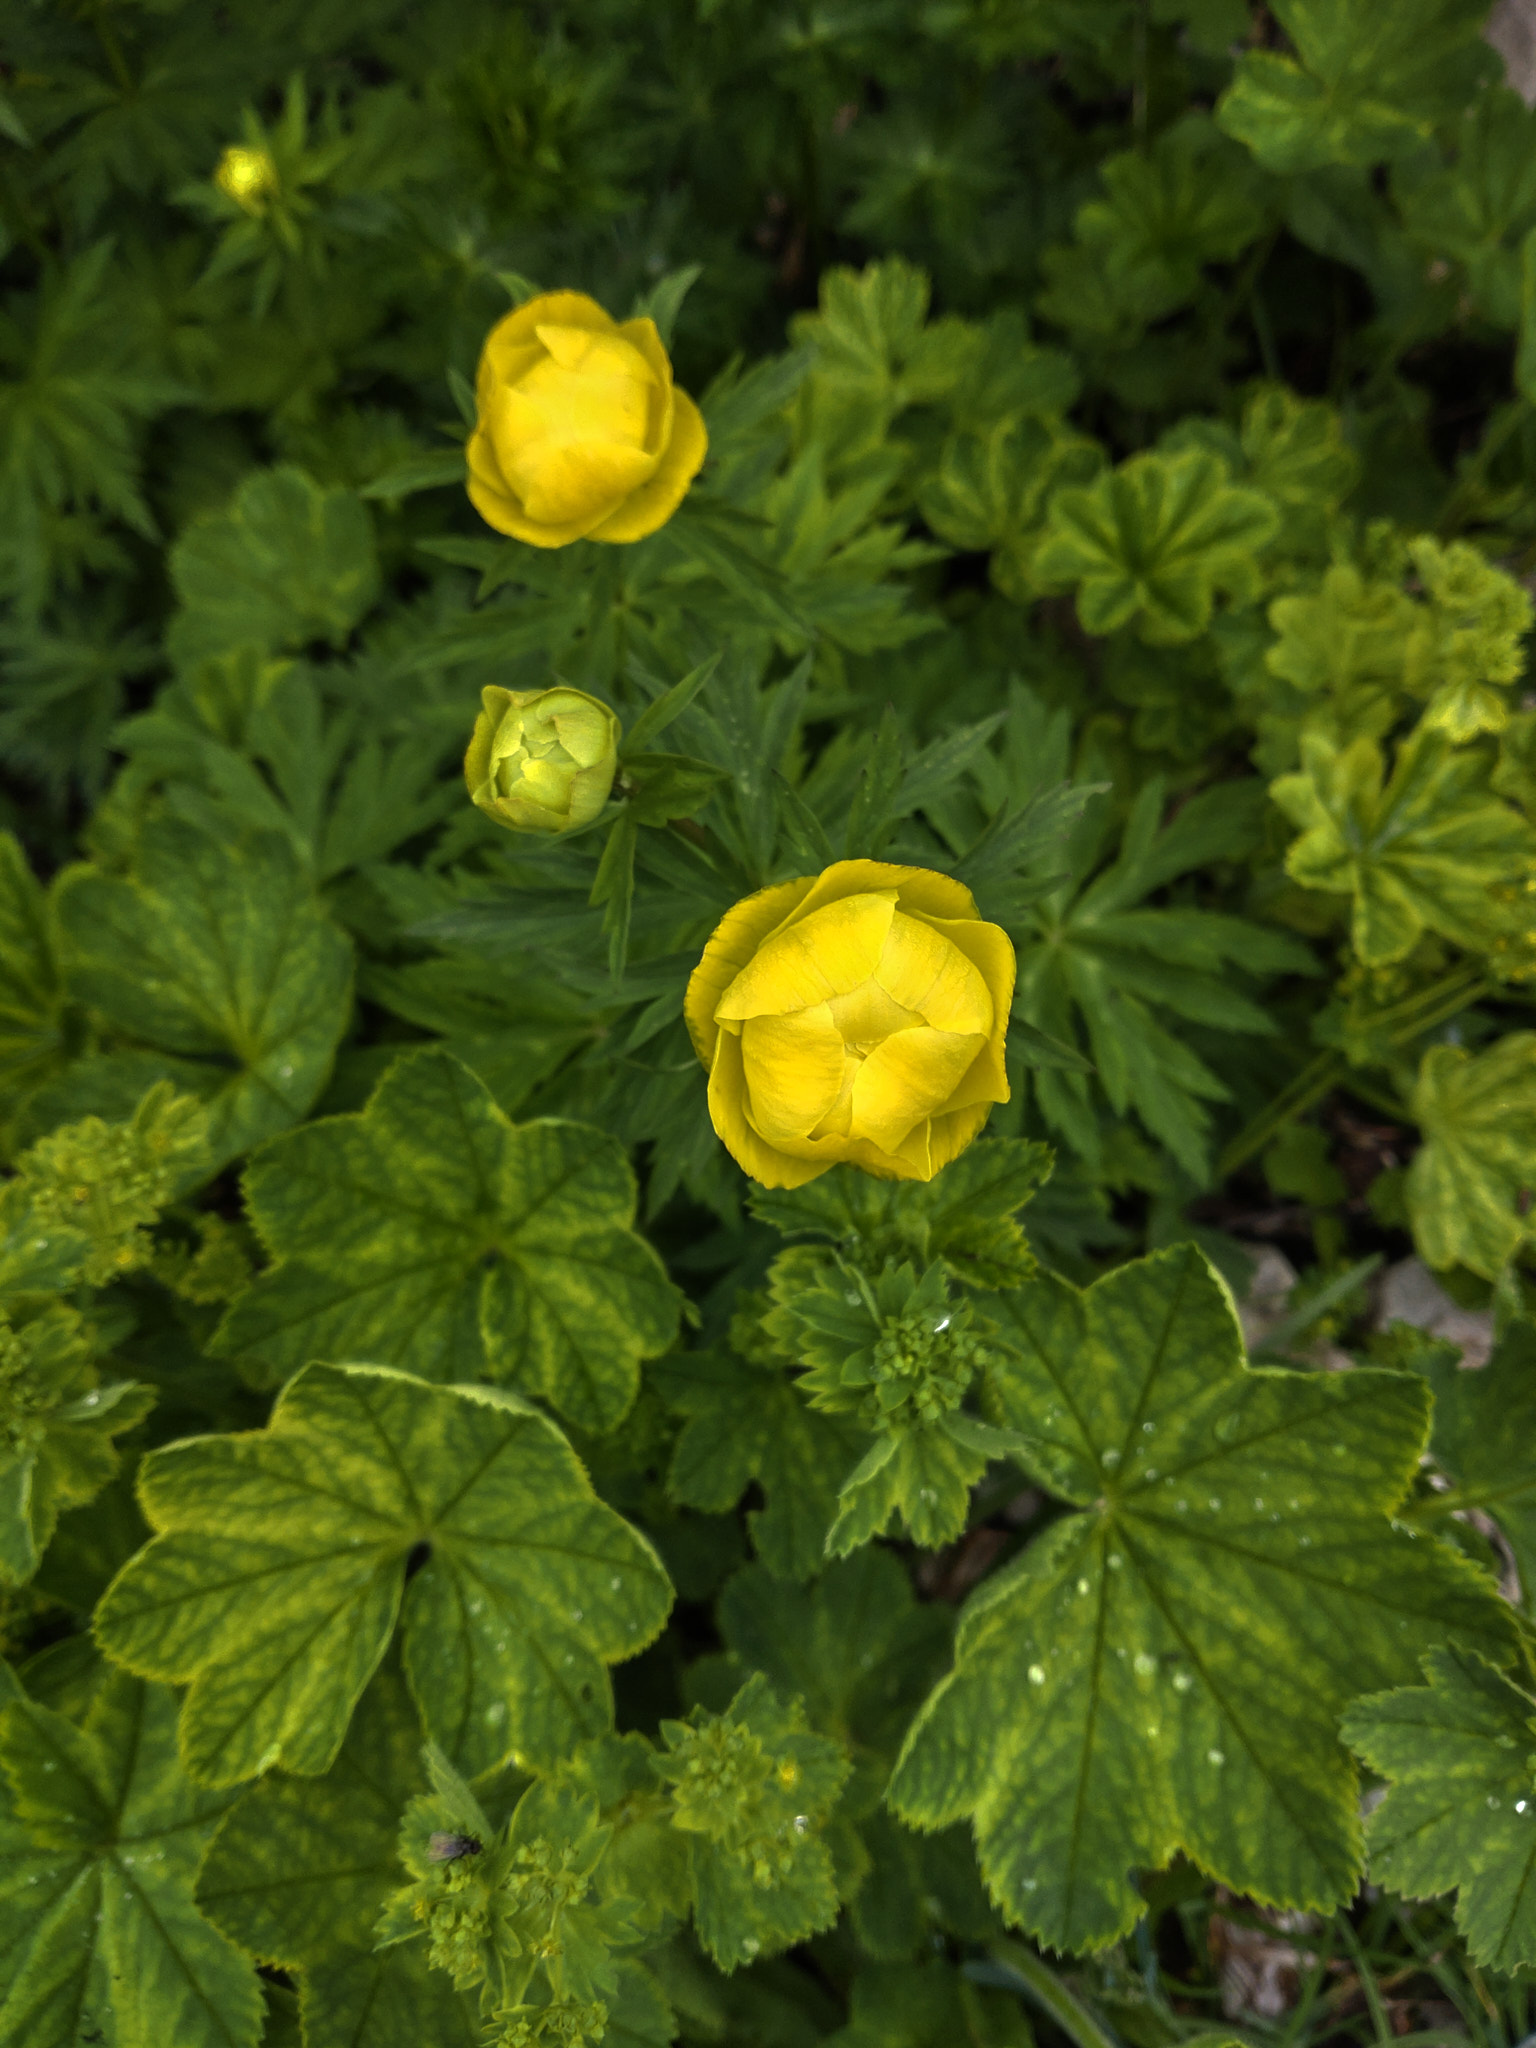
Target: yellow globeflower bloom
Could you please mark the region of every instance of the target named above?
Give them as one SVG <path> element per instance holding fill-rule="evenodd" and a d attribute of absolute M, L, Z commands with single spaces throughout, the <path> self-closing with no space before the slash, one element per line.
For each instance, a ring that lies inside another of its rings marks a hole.
<path fill-rule="evenodd" d="M 511 830 L 556 834 L 590 823 L 603 809 L 616 774 L 621 725 L 613 711 L 599 700 L 568 686 L 558 685 L 541 691 L 517 692 L 491 685 L 482 689 L 482 707 L 464 760 L 465 780 L 473 803 Z"/>
<path fill-rule="evenodd" d="M 1009 1100 L 1003 1049 L 1015 978 L 1015 950 L 1003 929 L 981 920 L 969 889 L 934 870 L 848 859 L 820 874 L 765 889 L 733 907 L 713 934 L 689 983 L 684 1012 L 695 1048 L 709 1072 L 709 1108 L 716 1132 L 745 1172 L 768 1187 L 797 1187 L 845 1160 L 881 1177 L 928 1180 L 976 1138 L 994 1104 Z"/>
<path fill-rule="evenodd" d="M 649 317 L 618 324 L 593 300 L 580 292 L 542 294 L 500 320 L 485 343 L 476 377 L 478 422 L 468 444 L 469 495 L 477 510 L 496 529 L 537 546 L 558 547 L 584 537 L 613 542 L 635 542 L 660 528 L 676 509 L 705 456 L 708 434 L 693 400 L 673 386 L 670 359 Z"/>

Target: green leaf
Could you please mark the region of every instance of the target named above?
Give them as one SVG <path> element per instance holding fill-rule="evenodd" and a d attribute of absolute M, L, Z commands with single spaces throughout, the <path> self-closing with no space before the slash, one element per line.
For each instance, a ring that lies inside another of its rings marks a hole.
<path fill-rule="evenodd" d="M 1036 1263 L 1018 1214 L 1049 1177 L 1054 1162 L 1050 1147 L 1028 1140 L 983 1138 L 928 1182 L 885 1182 L 841 1166 L 796 1191 L 755 1191 L 749 1200 L 754 1215 L 787 1236 L 830 1239 L 845 1257 L 873 1275 L 891 1258 L 941 1259 L 952 1278 L 991 1289 L 1015 1285 L 1035 1272 Z"/>
<path fill-rule="evenodd" d="M 652 701 L 624 735 L 620 750 L 621 761 L 628 764 L 634 754 L 646 752 L 676 718 L 682 714 L 710 681 L 719 665 L 720 657 L 718 653 L 696 667 Z"/>
<path fill-rule="evenodd" d="M 1520 323 L 1521 243 L 1536 221 L 1536 119 L 1517 93 L 1501 85 L 1482 92 L 1453 127 L 1454 154 L 1445 162 L 1426 151 L 1394 166 L 1393 188 L 1404 222 L 1416 242 L 1465 266 L 1468 286 L 1480 313 L 1498 326 L 1512 330 Z"/>
<path fill-rule="evenodd" d="M 1428 1683 L 1357 1699 L 1343 1718 L 1344 1737 L 1369 1765 L 1390 1781 L 1386 1796 L 1367 1821 L 1366 1837 L 1373 1880 L 1413 1899 L 1457 1890 L 1455 1920 L 1477 1964 L 1509 1974 L 1536 1961 L 1536 1700 L 1475 1652 L 1450 1647 L 1429 1651 L 1423 1662 Z"/>
<path fill-rule="evenodd" d="M 795 1391 L 782 1360 L 758 1344 L 751 1359 L 728 1349 L 690 1351 L 668 1357 L 648 1373 L 673 1411 L 684 1416 L 667 1477 L 668 1494 L 676 1503 L 712 1513 L 729 1512 L 754 1481 L 762 1488 L 766 1505 L 748 1510 L 747 1520 L 755 1549 L 770 1570 L 784 1578 L 804 1581 L 824 1566 L 827 1533 L 836 1510 L 839 1488 L 864 1439 L 840 1420 L 811 1412 Z"/>
<path fill-rule="evenodd" d="M 1053 497 L 1047 533 L 1034 559 L 1033 574 L 1043 584 L 1077 588 L 1077 614 L 1085 631 L 1102 636 L 1129 626 L 1153 645 L 1193 640 L 1209 626 L 1218 593 L 1249 603 L 1259 594 L 1260 578 L 1256 558 L 1278 530 L 1278 516 L 1268 498 L 1231 483 L 1225 463 L 1205 450 L 1189 449 L 1174 455 L 1151 453 L 1135 456 L 1088 488 L 1064 488 Z"/>
<path fill-rule="evenodd" d="M 995 1897 L 1038 1940 L 1065 1951 L 1099 1947 L 1125 1935 L 1145 1908 L 1131 1869 L 1160 1867 L 1182 1850 L 1231 1887 L 1283 1905 L 1329 1908 L 1351 1896 L 1360 1872 L 1354 1769 L 1335 1738 L 1337 1713 L 1360 1688 L 1404 1682 L 1425 1646 L 1451 1634 L 1501 1657 L 1514 1645 L 1513 1618 L 1469 1562 L 1391 1523 L 1416 1470 L 1428 1423 L 1426 1392 L 1409 1377 L 1364 1370 L 1341 1375 L 1247 1369 L 1231 1296 L 1201 1253 L 1187 1245 L 1124 1266 L 1083 1293 L 1047 1277 L 998 1300 L 997 1315 L 1019 1358 L 999 1397 L 1000 1419 L 1034 1439 L 1033 1473 L 1075 1509 L 967 1603 L 953 1673 L 934 1694 L 910 1733 L 888 1795 L 900 1815 L 926 1828 L 973 1816 L 982 1868 Z"/>
<path fill-rule="evenodd" d="M 364 1357 L 435 1379 L 495 1378 L 515 1382 L 590 1428 L 611 1428 L 635 1399 L 641 1359 L 664 1351 L 677 1334 L 678 1297 L 654 1251 L 632 1230 L 636 1184 L 619 1143 L 593 1126 L 550 1119 L 514 1126 L 476 1076 L 447 1053 L 430 1049 L 404 1056 L 389 1069 L 363 1112 L 313 1122 L 267 1149 L 246 1173 L 249 1216 L 277 1264 L 235 1302 L 216 1336 L 216 1351 L 238 1358 L 253 1381 L 271 1386 L 308 1359 Z"/>
<path fill-rule="evenodd" d="M 1210 1102 L 1225 1099 L 1226 1086 L 1187 1041 L 1184 1022 L 1242 1036 L 1272 1036 L 1274 1017 L 1249 994 L 1250 977 L 1316 972 L 1310 956 L 1293 938 L 1230 914 L 1179 904 L 1148 906 L 1146 899 L 1175 878 L 1216 859 L 1237 857 L 1255 842 L 1262 800 L 1260 786 L 1251 780 L 1215 784 L 1193 796 L 1164 824 L 1165 788 L 1156 776 L 1143 784 L 1132 805 L 1116 857 L 1094 874 L 1105 822 L 1102 810 L 1085 818 L 1071 847 L 1072 864 L 1084 881 L 1060 885 L 1026 908 L 1014 924 L 1020 956 L 1015 1010 L 1034 1029 L 1091 1057 L 1094 1079 L 1058 1065 L 1035 1071 L 1032 1084 L 1046 1120 L 1084 1157 L 1097 1163 L 1103 1141 L 1096 1098 L 1105 1098 L 1118 1118 L 1131 1109 L 1193 1179 L 1205 1179 Z"/>
<path fill-rule="evenodd" d="M 126 2048 L 173 2040 L 190 2048 L 256 2048 L 262 2025 L 262 1996 L 254 1964 L 193 1907 L 193 1885 L 199 1858 L 227 1797 L 201 1789 L 186 1778 L 176 1755 L 176 1699 L 123 1673 L 98 1674 L 82 1725 L 32 1701 L 15 1701 L 0 1710 L 0 1864 L 6 1907 L 0 1923 L 0 2041 L 36 2048 L 65 2048 L 103 2037 Z"/>
<path fill-rule="evenodd" d="M 946 1958 L 931 1955 L 920 1961 L 861 1966 L 850 1987 L 850 2025 L 833 2038 L 838 2048 L 925 2048 L 936 2043 L 975 2044 L 975 2048 L 1033 2048 L 1033 2034 L 1027 2017 L 1012 1990 L 982 1989 Z"/>
<path fill-rule="evenodd" d="M 7 1122 L 26 1093 L 61 1070 L 67 1056 L 66 1021 L 63 990 L 48 902 L 12 832 L 0 832 L 0 1126 Z"/>
<path fill-rule="evenodd" d="M 111 1439 L 140 1422 L 153 1404 L 152 1390 L 124 1380 L 101 1385 L 94 1365 L 95 1337 L 76 1310 L 55 1304 L 17 1326 L 0 1313 L 0 1583 L 22 1583 L 33 1575 L 53 1534 L 60 1511 L 91 1501 L 114 1476 L 119 1460 Z"/>
<path fill-rule="evenodd" d="M 816 1409 L 848 1416 L 875 1440 L 839 1489 L 839 1511 L 827 1536 L 828 1554 L 841 1557 L 883 1531 L 899 1515 L 913 1541 L 932 1550 L 961 1533 L 969 1509 L 969 1491 L 985 1468 L 990 1451 L 965 1434 L 958 1409 L 973 1379 L 995 1365 L 990 1323 L 976 1321 L 970 1301 L 950 1302 L 944 1267 L 934 1262 L 919 1276 L 910 1264 L 886 1264 L 871 1278 L 850 1263 L 800 1247 L 783 1253 L 768 1276 L 774 1305 L 764 1329 L 804 1370 L 797 1389 Z"/>
<path fill-rule="evenodd" d="M 524 1402 L 497 1389 L 435 1387 L 382 1368 L 310 1366 L 283 1390 L 266 1430 L 189 1440 L 152 1453 L 140 1470 L 140 1496 L 156 1538 L 114 1580 L 95 1615 L 99 1641 L 129 1667 L 187 1685 L 181 1743 L 190 1768 L 207 1782 L 231 1784 L 278 1764 L 311 1775 L 335 1761 L 353 1709 L 401 1617 L 406 1671 L 432 1737 L 471 1775 L 516 1755 L 546 1766 L 612 1717 L 606 1664 L 636 1652 L 659 1630 L 671 1601 L 669 1584 L 651 1547 L 595 1495 L 559 1429 Z"/>
<path fill-rule="evenodd" d="M 1511 1033 L 1477 1056 L 1458 1046 L 1432 1046 L 1423 1057 L 1410 1106 L 1423 1140 L 1408 1169 L 1407 1198 L 1415 1240 L 1426 1263 L 1439 1268 L 1460 1264 L 1488 1279 L 1496 1278 L 1530 1233 L 1525 1210 L 1536 1173 L 1536 1033 Z"/>
<path fill-rule="evenodd" d="M 1462 1369 L 1454 1347 L 1431 1346 L 1409 1354 L 1406 1363 L 1427 1378 L 1435 1397 L 1431 1449 L 1437 1466 L 1453 1482 L 1453 1494 L 1433 1496 L 1425 1505 L 1439 1515 L 1441 1501 L 1481 1509 L 1494 1517 L 1514 1556 L 1527 1607 L 1536 1599 L 1536 1472 L 1527 1450 L 1536 1426 L 1536 1324 L 1519 1317 L 1502 1330 L 1485 1367 Z"/>
<path fill-rule="evenodd" d="M 1419 729 L 1401 745 L 1389 779 L 1380 746 L 1364 735 L 1339 748 L 1317 733 L 1303 735 L 1301 772 L 1282 777 L 1270 787 L 1274 800 L 1301 833 L 1286 855 L 1287 872 L 1304 886 L 1353 898 L 1351 936 L 1357 956 L 1367 966 L 1385 966 L 1406 956 L 1426 929 L 1470 949 L 1523 963 L 1531 944 L 1530 913 L 1519 883 L 1536 869 L 1536 830 L 1489 790 L 1490 765 L 1478 752 L 1456 749 L 1445 737 Z"/>
<path fill-rule="evenodd" d="M 222 840 L 175 817 L 161 816 L 145 824 L 129 878 L 82 866 L 67 871 L 57 887 L 56 910 L 70 992 L 100 1012 L 121 1039 L 156 1052 L 159 1068 L 203 1096 L 206 1104 L 210 1172 L 307 1114 L 325 1082 L 349 1011 L 352 949 L 313 898 L 311 885 L 288 844 L 275 836 L 233 834 Z M 134 1098 L 143 1092 L 142 1057 L 135 1069 Z"/>
<path fill-rule="evenodd" d="M 1334 163 L 1368 164 L 1405 153 L 1473 97 L 1479 85 L 1497 74 L 1497 61 L 1480 39 L 1487 11 L 1482 0 L 1397 0 L 1387 9 L 1370 0 L 1274 0 L 1273 11 L 1298 51 L 1296 60 L 1265 49 L 1245 53 L 1218 110 L 1218 121 L 1272 172 L 1295 173 Z"/>
<path fill-rule="evenodd" d="M 1073 246 L 1044 250 L 1040 265 L 1049 287 L 1035 300 L 1042 315 L 1063 326 L 1109 337 L 1146 327 L 1196 297 L 1207 264 L 1232 261 L 1264 228 L 1265 216 L 1254 166 L 1204 116 L 1194 112 L 1159 132 L 1149 148 L 1134 148 L 1106 156 L 1098 166 L 1106 196 L 1088 201 L 1075 214 Z"/>
<path fill-rule="evenodd" d="M 380 575 L 370 515 L 354 491 L 320 486 L 301 469 L 287 465 L 247 476 L 226 512 L 204 517 L 187 529 L 170 553 L 170 575 L 183 608 L 170 628 L 170 648 L 179 667 L 244 645 L 286 651 L 319 639 L 339 648 L 380 595 Z"/>
<path fill-rule="evenodd" d="M 793 1585 L 759 1565 L 746 1566 L 727 1581 L 717 1606 L 720 1632 L 739 1666 L 763 1673 L 783 1696 L 801 1696 L 815 1725 L 840 1739 L 894 1755 L 913 1711 L 942 1669 L 952 1640 L 953 1617 L 944 1603 L 915 1601 L 906 1571 L 891 1551 L 871 1547 L 830 1565 L 811 1587 Z"/>
<path fill-rule="evenodd" d="M 722 1715 L 695 1708 L 688 1722 L 662 1721 L 660 1731 L 667 1748 L 654 1767 L 673 1792 L 672 1825 L 688 1835 L 696 1931 L 712 1961 L 727 1972 L 830 1927 L 839 1909 L 831 1855 L 820 1833 L 841 1792 L 850 1765 L 841 1745 L 806 1729 L 798 1702 L 786 1706 L 759 1673 L 749 1680 Z"/>
<path fill-rule="evenodd" d="M 202 1913 L 247 1953 L 299 1976 L 305 2048 L 353 2048 L 365 2037 L 369 2048 L 418 2048 L 426 2040 L 451 2048 L 474 2048 L 479 2036 L 473 2010 L 411 1945 L 375 1951 L 373 1924 L 402 1877 L 396 1850 L 401 1804 L 426 1786 L 420 1763 L 420 1720 L 399 1669 L 387 1662 L 365 1691 L 334 1765 L 320 1780 L 271 1775 L 250 1791 L 224 1818 L 197 1875 L 196 1900 Z"/>

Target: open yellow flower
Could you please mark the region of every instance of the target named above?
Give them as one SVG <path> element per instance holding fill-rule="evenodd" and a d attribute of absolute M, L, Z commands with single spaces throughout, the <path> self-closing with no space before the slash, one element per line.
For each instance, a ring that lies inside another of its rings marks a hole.
<path fill-rule="evenodd" d="M 584 537 L 613 542 L 635 542 L 660 528 L 676 509 L 705 456 L 708 434 L 693 400 L 673 386 L 670 360 L 653 321 L 646 317 L 617 324 L 593 299 L 579 292 L 542 293 L 505 317 L 492 329 L 482 352 L 475 386 L 479 420 L 467 446 L 469 497 L 488 524 L 516 538 L 542 547 L 558 547 Z"/>
<path fill-rule="evenodd" d="M 976 1138 L 994 1104 L 1009 1100 L 1003 1051 L 1016 971 L 1014 949 L 1004 930 L 981 920 L 969 889 L 934 870 L 849 859 L 822 872 L 761 891 L 733 907 L 711 937 L 686 991 L 685 1015 L 697 1054 L 709 1070 L 709 1108 L 716 1132 L 745 1172 L 768 1187 L 798 1187 L 845 1160 L 881 1177 L 928 1180 Z"/>

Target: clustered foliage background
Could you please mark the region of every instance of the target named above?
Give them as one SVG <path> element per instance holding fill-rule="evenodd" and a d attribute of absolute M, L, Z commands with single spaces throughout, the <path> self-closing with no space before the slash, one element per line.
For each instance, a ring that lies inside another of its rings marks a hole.
<path fill-rule="evenodd" d="M 1028 2044 L 1165 2048 L 1218 2028 L 1252 2038 L 1515 2042 L 1532 2026 L 1536 1343 L 1526 1274 L 1536 1142 L 1536 700 L 1522 694 L 1536 538 L 1536 122 L 1459 0 L 587 0 L 565 10 L 491 0 L 10 0 L 0 50 L 0 580 L 5 588 L 0 881 L 0 1675 L 0 2042 L 217 2048 L 464 2043 Z M 928 1189 L 832 1175 L 794 1196 L 753 1194 L 715 1140 L 679 1012 L 688 967 L 732 901 L 850 854 L 953 871 L 1019 948 L 1010 1106 Z M 509 303 L 560 285 L 657 318 L 712 436 L 700 484 L 651 540 L 543 553 L 490 535 L 461 491 L 478 346 Z M 537 688 L 559 673 L 694 763 L 660 801 L 552 846 L 512 839 L 468 806 L 457 767 L 483 683 Z M 1378 1270 L 1416 1255 L 1498 1339 L 1484 1370 L 1378 1309 Z M 1302 1271 L 1247 1367 L 1229 1305 L 1268 1242 Z M 1264 1952 L 1290 1992 L 1246 1999 L 1231 1959 Z M 1374 1789 L 1366 1871 L 1354 1755 Z M 215 179 L 231 145 L 260 176 Z"/>

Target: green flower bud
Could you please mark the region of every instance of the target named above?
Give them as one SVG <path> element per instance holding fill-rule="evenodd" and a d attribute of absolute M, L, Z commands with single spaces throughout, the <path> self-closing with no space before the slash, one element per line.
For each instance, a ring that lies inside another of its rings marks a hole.
<path fill-rule="evenodd" d="M 617 715 L 599 700 L 565 685 L 519 693 L 492 685 L 482 691 L 483 706 L 465 757 L 465 780 L 473 802 L 502 825 L 516 831 L 558 834 L 584 826 L 599 814 L 607 800 L 616 771 L 621 728 Z"/>

